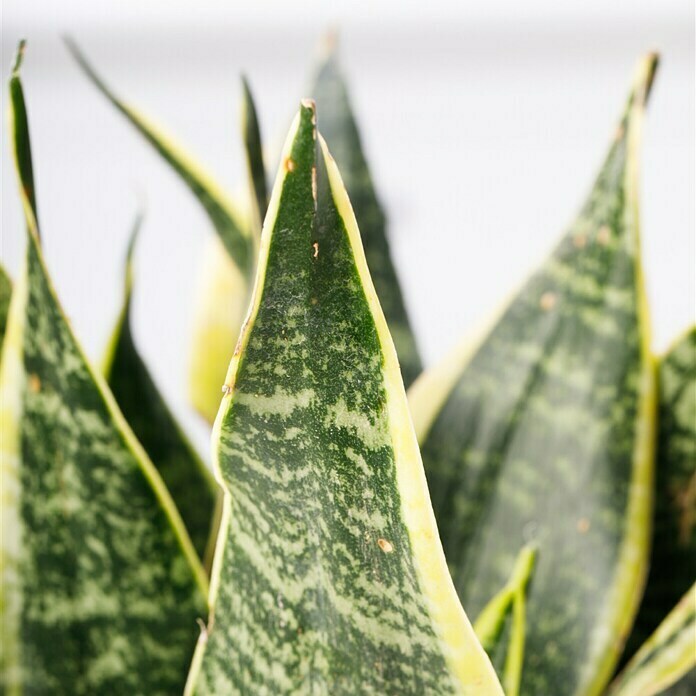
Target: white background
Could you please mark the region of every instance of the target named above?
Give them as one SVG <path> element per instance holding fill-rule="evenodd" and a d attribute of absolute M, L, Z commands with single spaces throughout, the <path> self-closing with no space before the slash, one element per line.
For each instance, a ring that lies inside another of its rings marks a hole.
<path fill-rule="evenodd" d="M 695 317 L 694 174 L 694 0 L 613 1 L 395 2 L 368 0 L 345 2 L 270 0 L 263 2 L 169 2 L 2 0 L 2 79 L 7 78 L 17 39 L 29 39 L 23 75 L 32 132 L 39 209 L 47 258 L 65 307 L 90 355 L 98 359 L 119 307 L 124 248 L 139 198 L 147 199 L 147 218 L 136 257 L 135 338 L 158 383 L 200 448 L 207 448 L 207 430 L 186 405 L 188 338 L 203 247 L 211 229 L 196 202 L 164 164 L 80 74 L 61 43 L 60 34 L 71 33 L 114 88 L 166 126 L 233 191 L 245 185 L 238 122 L 240 71 L 247 73 L 254 90 L 266 141 L 280 143 L 307 81 L 317 43 L 326 27 L 339 28 L 342 58 L 379 193 L 389 213 L 393 251 L 425 361 L 432 365 L 525 278 L 572 220 L 600 164 L 626 94 L 635 61 L 647 50 L 659 50 L 663 58 L 649 108 L 643 163 L 643 244 L 656 350 L 661 350 Z M 15 273 L 23 245 L 23 227 L 4 125 L 2 136 L 2 262 Z"/>

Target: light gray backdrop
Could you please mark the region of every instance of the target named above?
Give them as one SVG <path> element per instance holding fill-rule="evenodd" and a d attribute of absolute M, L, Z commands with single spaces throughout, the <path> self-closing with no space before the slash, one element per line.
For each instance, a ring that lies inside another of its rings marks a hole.
<path fill-rule="evenodd" d="M 2 77 L 6 79 L 17 39 L 29 39 L 23 76 L 30 113 L 40 214 L 47 258 L 65 307 L 90 355 L 99 357 L 120 301 L 122 257 L 139 197 L 147 200 L 147 218 L 136 257 L 135 338 L 157 381 L 201 449 L 207 448 L 207 430 L 188 409 L 185 392 L 188 339 L 202 250 L 210 228 L 198 205 L 164 164 L 80 74 L 61 44 L 60 33 L 71 33 L 114 87 L 168 127 L 233 191 L 245 185 L 238 126 L 239 72 L 246 71 L 255 93 L 266 140 L 280 143 L 308 78 L 316 45 L 326 27 L 340 27 L 342 56 L 379 193 L 389 213 L 393 250 L 424 358 L 431 365 L 505 297 L 542 258 L 577 211 L 601 161 L 626 94 L 635 61 L 645 50 L 661 50 L 663 61 L 650 103 L 643 162 L 643 245 L 656 348 L 660 350 L 694 318 L 694 0 L 556 2 L 552 0 L 485 2 L 287 2 L 163 2 L 2 0 Z M 21 215 L 3 125 L 2 150 L 2 261 L 14 274 L 20 260 L 23 237 Z"/>

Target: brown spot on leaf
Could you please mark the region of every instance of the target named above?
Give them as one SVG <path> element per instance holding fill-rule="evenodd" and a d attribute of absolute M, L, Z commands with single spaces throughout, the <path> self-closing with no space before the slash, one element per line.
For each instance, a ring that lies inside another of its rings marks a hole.
<path fill-rule="evenodd" d="M 581 534 L 585 534 L 589 531 L 591 524 L 588 519 L 583 517 L 577 520 L 576 527 L 577 531 Z"/>
<path fill-rule="evenodd" d="M 541 309 L 545 311 L 549 311 L 555 307 L 557 300 L 556 295 L 552 292 L 545 292 L 540 299 L 540 305 Z"/>
<path fill-rule="evenodd" d="M 394 549 L 393 544 L 389 541 L 383 538 L 379 538 L 377 541 L 379 548 L 385 553 L 392 553 Z"/>
<path fill-rule="evenodd" d="M 28 386 L 30 391 L 35 394 L 41 390 L 41 381 L 38 375 L 33 373 L 28 376 Z"/>
<path fill-rule="evenodd" d="M 597 242 L 603 246 L 607 246 L 611 238 L 611 228 L 607 225 L 602 225 L 599 229 L 597 235 Z"/>
<path fill-rule="evenodd" d="M 289 157 L 287 157 L 284 162 L 284 167 L 285 171 L 289 172 L 293 172 L 296 166 L 294 160 L 293 160 Z"/>
<path fill-rule="evenodd" d="M 319 254 L 319 246 L 318 242 L 314 242 L 312 245 L 314 251 L 313 252 L 313 258 L 317 258 Z"/>

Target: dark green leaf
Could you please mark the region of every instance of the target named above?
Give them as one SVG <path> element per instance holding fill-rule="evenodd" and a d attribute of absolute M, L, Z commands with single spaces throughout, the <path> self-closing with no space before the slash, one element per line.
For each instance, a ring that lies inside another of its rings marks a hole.
<path fill-rule="evenodd" d="M 1 264 L 0 266 L 0 355 L 5 334 L 9 308 L 12 291 L 12 284 L 10 278 Z"/>
<path fill-rule="evenodd" d="M 227 388 L 214 433 L 215 464 L 227 496 L 211 584 L 211 618 L 198 646 L 186 693 L 207 694 L 246 693 L 380 694 L 502 694 L 493 670 L 456 597 L 439 542 L 393 344 L 368 271 L 355 219 L 336 167 L 317 131 L 314 103 L 304 101 L 288 139 L 264 227 L 254 300 L 228 375 Z"/>
<path fill-rule="evenodd" d="M 254 102 L 249 85 L 246 79 L 242 78 L 243 95 L 242 110 L 242 130 L 245 147 L 245 152 L 251 192 L 253 214 L 258 233 L 260 234 L 262 224 L 265 217 L 268 204 L 268 194 L 259 123 Z"/>
<path fill-rule="evenodd" d="M 332 47 L 319 69 L 311 92 L 317 103 L 322 120 L 322 132 L 341 171 L 361 231 L 362 241 L 371 275 L 397 349 L 404 382 L 408 387 L 421 372 L 422 367 L 415 340 L 408 318 L 397 276 L 390 254 L 385 215 L 377 198 L 363 150 L 358 130 L 349 100 L 345 82 L 339 68 L 336 54 Z"/>
<path fill-rule="evenodd" d="M 90 367 L 59 305 L 42 256 L 30 190 L 29 135 L 18 72 L 13 73 L 10 100 L 12 137 L 28 231 L 25 264 L 14 289 L 0 375 L 0 441 L 2 448 L 2 575 L 0 604 L 2 629 L 1 688 L 7 694 L 156 694 L 167 696 L 181 691 L 196 636 L 196 617 L 205 614 L 206 578 L 175 507 L 155 469 L 126 424 L 104 382 Z"/>
<path fill-rule="evenodd" d="M 103 372 L 124 416 L 161 476 L 181 515 L 199 557 L 208 561 L 212 558 L 216 525 L 215 514 L 218 487 L 211 474 L 188 441 L 160 394 L 135 346 L 130 321 L 132 290 L 132 254 L 137 233 L 142 217 L 138 217 L 129 248 L 126 266 L 125 294 L 123 307 L 112 335 L 104 365 Z"/>
<path fill-rule="evenodd" d="M 75 60 L 91 81 L 102 93 L 128 120 L 172 167 L 176 171 L 198 200 L 208 215 L 225 248 L 242 273 L 247 276 L 253 273 L 254 265 L 254 242 L 248 229 L 241 223 L 232 203 L 200 165 L 160 129 L 132 107 L 117 97 L 87 61 L 85 57 L 74 42 L 68 38 L 66 43 Z"/>
<path fill-rule="evenodd" d="M 660 362 L 658 377 L 658 434 L 656 460 L 656 485 L 654 531 L 649 579 L 639 613 L 626 650 L 626 655 L 631 657 L 656 629 L 666 615 L 696 579 L 696 328 L 692 328 L 673 346 Z M 696 693 L 696 673 L 691 676 L 690 684 L 683 684 L 683 695 Z"/>
<path fill-rule="evenodd" d="M 651 356 L 639 250 L 638 199 L 638 154 L 645 103 L 658 61 L 650 55 L 640 65 L 628 105 L 600 174 L 579 216 L 546 263 L 531 277 L 475 351 L 469 348 L 442 369 L 422 378 L 411 399 L 433 399 L 413 406 L 434 508 L 448 561 L 461 600 L 469 613 L 477 614 L 490 599 L 491 589 L 502 586 L 521 546 L 534 540 L 540 555 L 528 593 L 526 645 L 521 693 L 531 696 L 543 694 L 597 695 L 611 677 L 623 640 L 632 623 L 646 569 L 651 508 L 655 406 L 654 364 Z"/>
<path fill-rule="evenodd" d="M 609 691 L 609 696 L 651 696 L 658 694 L 673 696 L 694 696 L 696 684 L 696 583 L 687 592 L 642 647 L 638 651 L 619 676 Z"/>

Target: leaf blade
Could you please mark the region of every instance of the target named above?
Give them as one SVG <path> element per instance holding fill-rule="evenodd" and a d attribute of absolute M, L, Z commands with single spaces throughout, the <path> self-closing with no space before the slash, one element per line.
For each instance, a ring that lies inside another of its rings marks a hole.
<path fill-rule="evenodd" d="M 696 584 L 694 584 L 635 655 L 615 681 L 609 691 L 610 696 L 651 696 L 662 693 L 677 696 L 686 696 L 693 693 L 693 689 L 696 684 Z"/>
<path fill-rule="evenodd" d="M 0 376 L 2 451 L 2 654 L 0 679 L 8 694 L 27 692 L 54 693 L 132 692 L 171 693 L 183 684 L 183 668 L 195 640 L 195 616 L 204 611 L 207 581 L 176 510 L 157 473 L 126 424 L 101 377 L 89 365 L 61 309 L 42 256 L 34 213 L 35 201 L 28 194 L 29 133 L 18 65 L 11 79 L 10 113 L 16 164 L 27 224 L 27 249 L 24 266 L 14 290 Z M 154 559 L 146 569 L 141 558 Z"/>
<path fill-rule="evenodd" d="M 637 193 L 637 157 L 645 102 L 658 61 L 651 55 L 640 64 L 628 106 L 605 164 L 579 217 L 545 265 L 528 281 L 478 347 L 438 377 L 447 395 L 441 407 L 416 409 L 424 462 L 447 557 L 463 604 L 474 613 L 486 604 L 490 587 L 501 586 L 520 546 L 535 539 L 540 554 L 528 600 L 527 646 L 521 693 L 598 694 L 609 678 L 635 611 L 645 571 L 649 531 L 653 458 L 655 387 L 639 252 Z"/>
<path fill-rule="evenodd" d="M 356 121 L 351 106 L 345 81 L 339 69 L 335 47 L 330 47 L 318 70 L 311 93 L 315 99 L 322 117 L 322 132 L 342 173 L 345 185 L 351 200 L 361 233 L 362 241 L 371 275 L 397 349 L 405 385 L 409 386 L 423 370 L 416 342 L 408 317 L 397 274 L 391 256 L 387 231 L 387 222 L 373 185 L 370 171 L 364 154 Z"/>
<path fill-rule="evenodd" d="M 64 42 L 77 63 L 92 83 L 150 144 L 177 173 L 192 192 L 205 211 L 231 259 L 245 276 L 253 273 L 254 263 L 253 241 L 249 232 L 240 220 L 234 205 L 214 181 L 212 177 L 197 162 L 158 127 L 135 109 L 122 100 L 110 89 L 88 61 L 75 42 L 68 38 Z"/>
<path fill-rule="evenodd" d="M 259 235 L 265 217 L 268 204 L 268 194 L 260 128 L 256 108 L 249 84 L 246 78 L 242 76 L 242 113 L 241 122 L 243 139 L 245 144 L 245 152 L 255 226 Z"/>
<path fill-rule="evenodd" d="M 102 371 L 124 417 L 156 467 L 180 514 L 196 551 L 209 569 L 215 535 L 215 514 L 218 488 L 211 474 L 186 437 L 163 399 L 135 345 L 131 327 L 131 313 L 133 284 L 132 258 L 135 241 L 142 222 L 142 215 L 138 215 L 129 246 L 125 268 L 124 298 L 121 312 L 113 330 Z"/>
<path fill-rule="evenodd" d="M 12 282 L 4 267 L 0 263 L 0 357 L 4 340 L 12 291 Z"/>
<path fill-rule="evenodd" d="M 295 689 L 334 693 L 454 693 L 501 694 L 499 683 L 455 596 L 440 548 L 394 350 L 360 247 L 359 233 L 339 175 L 323 143 L 317 148 L 314 105 L 304 101 L 288 140 L 265 224 L 254 301 L 227 379 L 227 389 L 214 431 L 217 473 L 226 490 L 226 506 L 211 585 L 212 620 L 201 638 L 186 692 L 204 694 L 236 689 L 282 693 Z"/>

